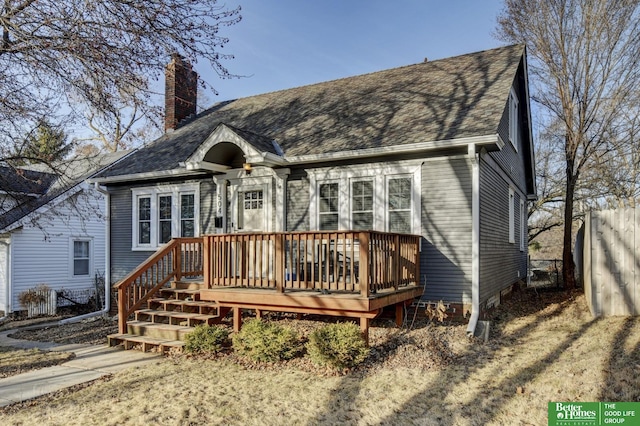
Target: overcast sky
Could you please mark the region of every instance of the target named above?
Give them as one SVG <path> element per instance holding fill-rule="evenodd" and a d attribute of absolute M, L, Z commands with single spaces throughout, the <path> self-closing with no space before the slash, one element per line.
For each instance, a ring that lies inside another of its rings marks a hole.
<path fill-rule="evenodd" d="M 206 81 L 217 89 L 220 95 L 206 94 L 207 104 L 360 74 L 421 62 L 426 58 L 433 60 L 497 47 L 503 44 L 493 37 L 497 13 L 502 9 L 502 1 L 496 0 L 341 0 L 231 0 L 219 3 L 232 7 L 241 5 L 243 19 L 238 25 L 221 29 L 221 34 L 231 38 L 223 52 L 233 54 L 236 58 L 225 63 L 231 72 L 247 78 L 222 80 L 210 71 L 204 62 L 196 64 L 196 69 Z"/>

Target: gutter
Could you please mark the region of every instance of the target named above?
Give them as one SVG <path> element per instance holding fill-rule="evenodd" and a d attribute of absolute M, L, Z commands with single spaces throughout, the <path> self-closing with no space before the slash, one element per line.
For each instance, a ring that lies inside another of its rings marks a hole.
<path fill-rule="evenodd" d="M 101 310 L 65 319 L 58 321 L 58 325 L 73 323 L 81 321 L 85 319 L 107 314 L 110 310 L 110 274 L 110 193 L 105 189 L 99 186 L 98 182 L 94 182 L 94 189 L 105 196 L 106 223 L 105 230 L 105 284 L 104 308 Z"/>
<path fill-rule="evenodd" d="M 471 275 L 472 281 L 472 309 L 466 333 L 468 337 L 473 336 L 479 318 L 480 308 L 480 291 L 479 287 L 480 277 L 480 261 L 479 257 L 480 253 L 480 196 L 479 191 L 480 187 L 479 178 L 479 154 L 476 154 L 476 146 L 473 142 L 468 144 L 468 155 L 472 168 L 472 262 L 471 267 L 472 271 Z"/>

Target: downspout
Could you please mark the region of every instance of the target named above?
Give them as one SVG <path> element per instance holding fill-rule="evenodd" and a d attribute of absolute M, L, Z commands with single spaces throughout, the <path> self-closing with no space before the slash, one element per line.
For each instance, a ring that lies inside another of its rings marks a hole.
<path fill-rule="evenodd" d="M 101 315 L 108 314 L 110 310 L 110 303 L 111 299 L 110 288 L 110 210 L 110 193 L 105 189 L 100 187 L 98 183 L 94 181 L 94 189 L 105 196 L 105 209 L 106 215 L 105 238 L 105 278 L 104 283 L 105 287 L 104 308 L 101 310 L 73 317 L 61 320 L 57 323 L 61 325 L 63 324 L 74 323 L 89 318 Z"/>
<path fill-rule="evenodd" d="M 6 273 L 5 280 L 6 278 L 5 293 L 5 307 L 4 316 L 0 318 L 0 322 L 7 318 L 11 314 L 12 310 L 12 296 L 11 285 L 12 287 L 11 278 L 11 243 L 0 242 L 2 245 L 6 246 L 7 251 L 6 254 L 6 262 L 5 269 Z"/>
<path fill-rule="evenodd" d="M 471 163 L 472 173 L 472 232 L 472 255 L 471 272 L 472 308 L 471 315 L 466 332 L 469 337 L 473 336 L 479 318 L 480 308 L 480 290 L 479 288 L 480 278 L 480 196 L 479 191 L 480 187 L 479 178 L 480 180 L 478 158 L 479 154 L 476 154 L 476 145 L 471 142 L 468 146 L 468 156 Z"/>

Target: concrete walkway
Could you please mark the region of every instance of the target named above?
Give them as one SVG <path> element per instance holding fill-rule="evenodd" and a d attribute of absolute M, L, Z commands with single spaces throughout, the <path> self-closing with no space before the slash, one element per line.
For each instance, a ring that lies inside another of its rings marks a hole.
<path fill-rule="evenodd" d="M 44 350 L 51 350 L 75 353 L 75 358 L 63 364 L 31 371 L 5 378 L 0 380 L 0 407 L 27 400 L 60 390 L 75 385 L 83 383 L 133 367 L 138 367 L 159 361 L 162 356 L 158 353 L 145 353 L 133 350 L 124 351 L 121 347 L 109 347 L 105 345 L 84 345 L 80 344 L 60 345 L 48 342 L 39 342 L 13 339 L 7 336 L 17 330 L 0 331 L 0 346 L 7 346 L 25 349 L 37 348 Z M 44 324 L 39 327 L 47 326 Z"/>

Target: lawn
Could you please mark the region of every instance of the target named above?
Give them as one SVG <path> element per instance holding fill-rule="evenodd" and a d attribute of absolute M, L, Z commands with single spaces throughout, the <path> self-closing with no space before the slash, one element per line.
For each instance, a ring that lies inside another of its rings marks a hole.
<path fill-rule="evenodd" d="M 66 352 L 44 351 L 37 349 L 19 349 L 8 347 L 0 347 L 0 378 L 3 378 L 22 373 L 28 371 L 60 364 L 74 358 L 74 354 Z"/>
<path fill-rule="evenodd" d="M 325 374 L 301 368 L 296 362 L 249 367 L 237 363 L 230 357 L 211 359 L 179 357 L 162 358 L 148 368 L 125 371 L 72 392 L 66 391 L 25 404 L 10 406 L 0 413 L 0 424 L 25 425 L 124 425 L 253 424 L 257 425 L 370 424 L 465 425 L 543 425 L 547 423 L 547 402 L 552 401 L 640 401 L 640 318 L 591 319 L 582 294 L 540 293 L 529 290 L 517 293 L 513 301 L 496 310 L 489 343 L 464 338 L 464 325 L 431 325 L 403 334 L 403 343 L 386 356 L 378 350 L 378 358 L 364 369 L 343 375 Z M 447 361 L 438 363 L 419 362 L 425 352 L 443 336 L 449 339 Z"/>

